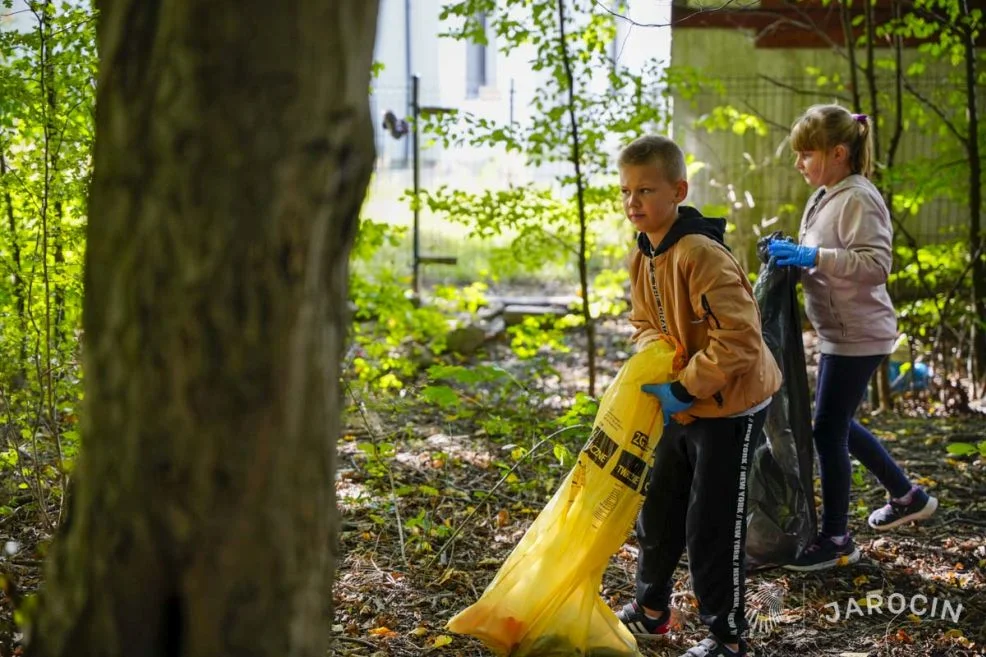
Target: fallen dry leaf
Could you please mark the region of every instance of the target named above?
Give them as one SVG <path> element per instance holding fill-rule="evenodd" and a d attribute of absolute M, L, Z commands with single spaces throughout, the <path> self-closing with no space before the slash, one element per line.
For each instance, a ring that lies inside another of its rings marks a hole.
<path fill-rule="evenodd" d="M 383 638 L 393 638 L 399 635 L 395 631 L 385 626 L 370 629 L 368 633 L 371 635 L 376 636 Z"/>
<path fill-rule="evenodd" d="M 451 636 L 445 635 L 440 635 L 433 640 L 432 647 L 435 648 L 440 648 L 445 646 L 451 644 L 453 640 Z"/>

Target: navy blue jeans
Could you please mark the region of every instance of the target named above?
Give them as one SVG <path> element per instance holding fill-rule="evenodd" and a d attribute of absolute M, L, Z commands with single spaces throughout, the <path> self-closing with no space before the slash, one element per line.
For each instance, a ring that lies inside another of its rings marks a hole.
<path fill-rule="evenodd" d="M 911 487 L 910 481 L 876 437 L 853 418 L 866 391 L 869 380 L 886 356 L 840 356 L 823 354 L 819 365 L 815 404 L 813 433 L 821 475 L 823 510 L 822 533 L 831 536 L 847 534 L 851 473 L 850 454 L 872 473 L 889 492 L 891 497 L 901 497 L 907 494 Z"/>

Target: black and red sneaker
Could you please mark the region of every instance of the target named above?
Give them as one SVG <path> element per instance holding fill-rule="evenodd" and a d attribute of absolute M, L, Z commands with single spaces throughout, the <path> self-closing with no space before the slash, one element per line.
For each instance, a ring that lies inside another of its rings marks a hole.
<path fill-rule="evenodd" d="M 671 618 L 670 610 L 663 611 L 660 617 L 655 619 L 647 616 L 643 608 L 635 601 L 631 601 L 615 614 L 634 636 L 654 636 L 666 634 L 669 630 Z"/>

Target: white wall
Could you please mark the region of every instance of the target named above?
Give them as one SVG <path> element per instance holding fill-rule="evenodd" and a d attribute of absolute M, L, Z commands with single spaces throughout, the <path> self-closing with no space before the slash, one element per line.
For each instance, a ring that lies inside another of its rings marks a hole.
<path fill-rule="evenodd" d="M 522 125 L 532 119 L 530 105 L 543 83 L 544 74 L 533 70 L 531 64 L 537 54 L 532 47 L 515 48 L 508 53 L 502 53 L 493 37 L 488 47 L 487 70 L 488 84 L 475 99 L 467 96 L 467 43 L 437 36 L 450 28 L 437 19 L 445 0 L 410 0 L 412 27 L 412 71 L 421 77 L 420 105 L 453 108 L 504 124 L 511 118 Z M 375 83 L 372 101 L 378 118 L 388 108 L 399 115 L 406 114 L 408 105 L 405 24 L 405 0 L 381 0 L 375 60 L 383 63 L 385 68 Z M 656 58 L 666 61 L 670 58 L 670 29 L 634 26 L 623 20 L 618 20 L 617 50 L 620 64 L 631 70 L 639 70 L 646 60 Z M 512 171 L 518 165 L 503 154 L 493 154 L 487 149 L 458 149 L 452 154 L 430 147 L 422 150 L 422 161 L 429 165 L 474 168 L 490 167 L 492 162 Z M 667 25 L 670 17 L 670 4 L 653 0 L 631 0 L 628 15 L 636 23 Z M 405 145 L 388 137 L 378 136 L 378 149 L 381 168 L 401 165 L 405 152 Z M 597 84 L 606 84 L 605 72 L 601 72 Z"/>
<path fill-rule="evenodd" d="M 544 84 L 544 74 L 532 70 L 536 50 L 529 46 L 501 53 L 498 43 L 491 39 L 487 58 L 488 85 L 474 98 L 467 97 L 467 43 L 437 36 L 452 26 L 442 24 L 438 17 L 445 0 L 412 0 L 412 72 L 421 75 L 421 104 L 457 109 L 504 124 L 512 117 L 521 126 L 533 118 L 530 105 Z M 534 180 L 549 183 L 560 172 L 571 173 L 563 163 L 534 169 L 526 165 L 522 154 L 499 152 L 486 147 L 444 148 L 422 141 L 421 187 L 426 190 L 445 184 L 457 189 L 490 190 Z M 386 108 L 401 116 L 408 114 L 405 24 L 405 0 L 380 0 L 380 14 L 374 59 L 386 67 L 375 82 L 371 103 L 378 124 Z M 407 138 L 396 141 L 377 127 L 378 162 L 363 215 L 374 220 L 410 224 L 411 210 L 401 195 L 412 186 L 412 174 L 403 157 L 410 152 Z M 617 51 L 620 64 L 637 72 L 646 61 L 655 57 L 667 61 L 670 55 L 670 28 L 632 26 L 624 21 L 618 21 Z M 670 18 L 670 0 L 631 0 L 628 16 L 637 23 L 666 25 Z M 454 253 L 454 243 L 425 244 L 423 248 L 426 252 Z M 437 227 L 426 211 L 422 213 L 422 226 L 426 232 Z M 601 71 L 596 83 L 606 85 L 605 71 Z"/>
<path fill-rule="evenodd" d="M 4 8 L 3 3 L 0 3 L 0 30 L 6 30 L 11 29 L 23 31 L 28 31 L 35 28 L 37 24 L 37 20 L 33 13 L 29 10 L 25 0 L 13 0 L 11 9 Z"/>

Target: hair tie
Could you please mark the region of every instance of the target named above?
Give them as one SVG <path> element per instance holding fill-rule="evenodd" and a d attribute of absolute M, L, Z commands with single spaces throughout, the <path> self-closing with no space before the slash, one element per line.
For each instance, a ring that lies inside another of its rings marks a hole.
<path fill-rule="evenodd" d="M 866 125 L 868 121 L 868 116 L 865 114 L 852 114 L 852 119 L 864 125 Z"/>

